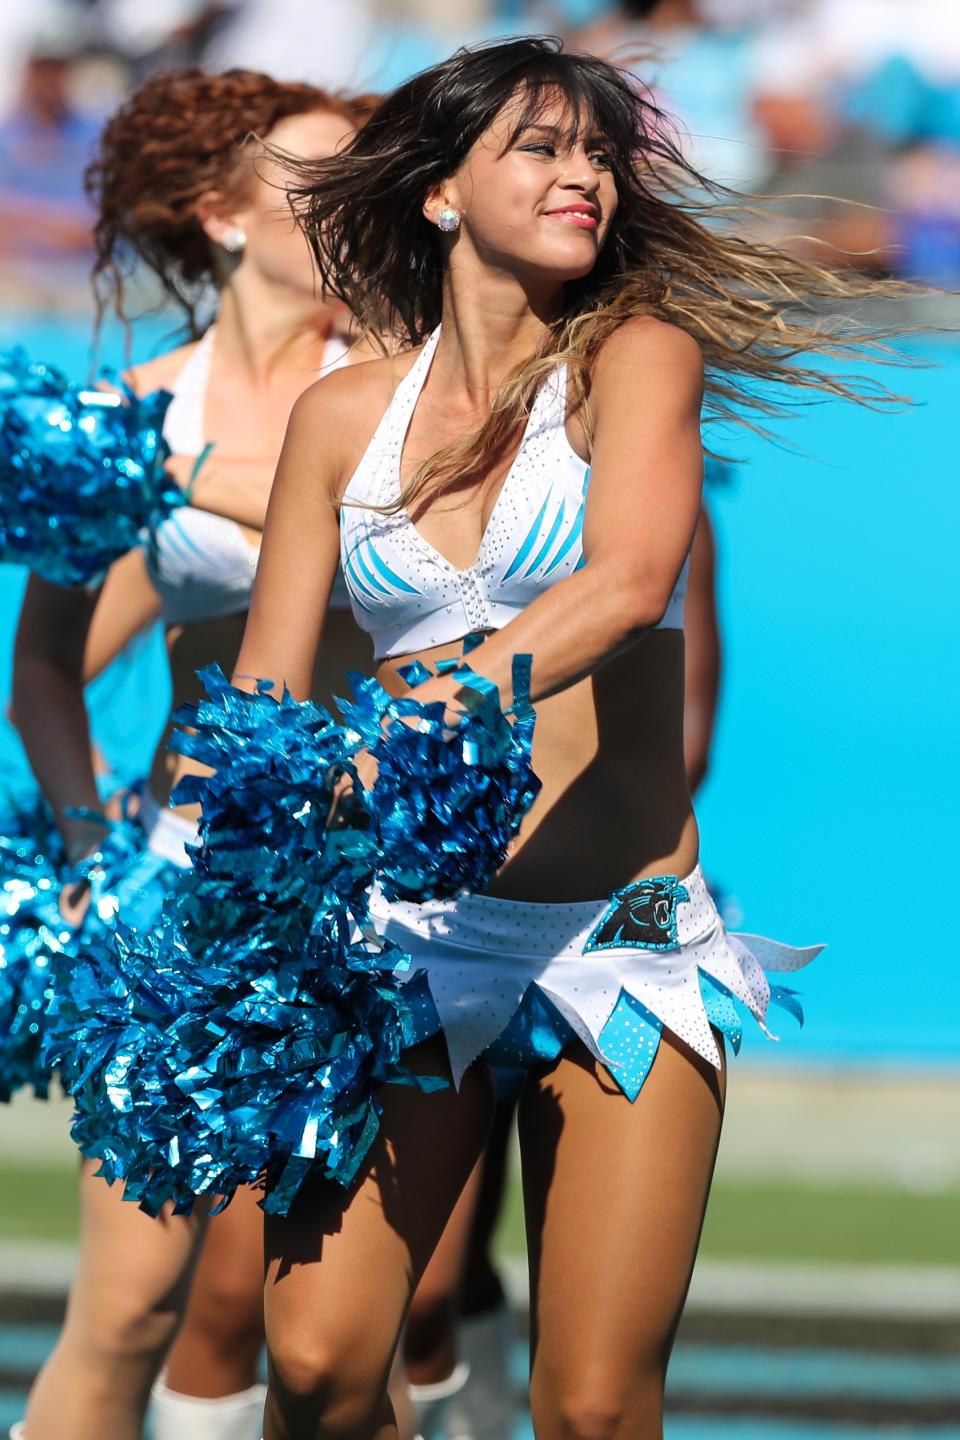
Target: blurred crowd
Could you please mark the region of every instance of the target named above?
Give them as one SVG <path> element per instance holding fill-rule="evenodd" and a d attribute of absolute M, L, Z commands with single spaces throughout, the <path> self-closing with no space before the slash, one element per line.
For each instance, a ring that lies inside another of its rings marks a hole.
<path fill-rule="evenodd" d="M 90 217 L 83 189 L 83 169 L 101 120 L 127 89 L 158 68 L 197 62 L 211 67 L 250 66 L 284 77 L 357 90 L 386 89 L 463 43 L 521 31 L 547 32 L 631 66 L 677 122 L 682 143 L 702 173 L 745 192 L 770 196 L 779 239 L 803 246 L 832 246 L 845 264 L 930 280 L 953 289 L 960 281 L 960 5 L 941 0 L 515 0 L 5 0 L 0 9 L 0 300 L 69 295 L 89 265 Z"/>

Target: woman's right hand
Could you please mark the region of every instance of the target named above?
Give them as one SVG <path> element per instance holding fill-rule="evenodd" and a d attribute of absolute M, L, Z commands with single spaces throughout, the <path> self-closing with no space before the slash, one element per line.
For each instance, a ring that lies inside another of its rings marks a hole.
<path fill-rule="evenodd" d="M 164 468 L 181 490 L 187 490 L 193 477 L 197 462 L 197 457 L 183 454 L 171 454 L 166 461 Z"/>
<path fill-rule="evenodd" d="M 76 885 L 65 887 L 61 890 L 58 904 L 60 914 L 65 922 L 73 929 L 77 929 L 82 923 L 89 908 L 91 897 L 91 888 L 89 882 L 85 880 Z"/>
<path fill-rule="evenodd" d="M 65 826 L 65 845 L 69 864 L 75 865 L 96 851 L 110 833 L 109 825 L 90 818 L 70 817 Z M 84 879 L 74 884 L 65 885 L 61 890 L 58 905 L 62 918 L 73 928 L 77 928 L 83 921 L 90 905 L 91 889 L 89 881 Z"/>
<path fill-rule="evenodd" d="M 230 455 L 217 447 L 198 464 L 198 457 L 181 454 L 170 455 L 165 469 L 181 490 L 188 492 L 190 505 L 194 508 L 231 520 L 254 531 L 262 531 L 276 468 L 275 458 Z"/>

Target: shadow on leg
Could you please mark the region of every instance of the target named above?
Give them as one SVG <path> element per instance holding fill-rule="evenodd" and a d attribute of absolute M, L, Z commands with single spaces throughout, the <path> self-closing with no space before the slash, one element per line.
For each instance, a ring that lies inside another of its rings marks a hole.
<path fill-rule="evenodd" d="M 456 1330 L 460 1304 L 461 1284 L 477 1201 L 483 1159 L 475 1167 L 462 1192 L 417 1288 L 409 1311 L 405 1339 L 405 1355 L 409 1378 L 415 1385 L 431 1385 L 449 1377 L 456 1363 Z"/>
<path fill-rule="evenodd" d="M 318 1182 L 302 1194 L 288 1218 L 268 1217 L 266 1225 L 266 1320 L 270 1375 L 266 1428 L 267 1440 L 396 1440 L 397 1426 L 387 1394 L 388 1375 L 411 1298 L 484 1145 L 492 1111 L 489 1078 L 479 1065 L 465 1076 L 461 1090 L 428 1095 L 392 1085 L 383 1090 L 384 1123 L 361 1179 L 349 1194 L 330 1182 Z M 431 1042 L 408 1053 L 407 1062 L 422 1073 L 443 1073 L 442 1042 Z"/>

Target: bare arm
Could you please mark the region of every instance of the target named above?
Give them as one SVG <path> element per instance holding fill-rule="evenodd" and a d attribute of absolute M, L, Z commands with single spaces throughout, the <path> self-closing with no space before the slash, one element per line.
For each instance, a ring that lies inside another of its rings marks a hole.
<path fill-rule="evenodd" d="M 36 779 L 48 800 L 71 856 L 77 858 L 103 836 L 104 827 L 66 814 L 71 807 L 101 808 L 92 763 L 89 726 L 83 691 L 84 654 L 98 595 L 94 593 L 57 587 L 31 575 L 27 588 L 16 635 L 13 682 L 13 706 L 15 721 Z"/>
<path fill-rule="evenodd" d="M 86 642 L 83 667 L 83 680 L 87 684 L 104 671 L 122 652 L 134 637 L 161 615 L 161 601 L 147 573 L 145 554 L 141 548 L 125 555 L 111 567 L 94 610 Z"/>
<path fill-rule="evenodd" d="M 190 491 L 190 502 L 195 508 L 224 517 L 254 530 L 262 530 L 276 468 L 276 460 L 272 458 L 249 458 L 221 454 L 215 446 L 199 469 Z M 196 464 L 196 457 L 175 454 L 168 462 L 167 469 L 183 489 L 190 484 Z"/>
<path fill-rule="evenodd" d="M 721 648 L 716 605 L 715 582 L 715 547 L 712 527 L 707 510 L 703 507 L 694 540 L 685 612 L 685 680 L 684 747 L 687 772 L 691 793 L 695 793 L 707 774 L 719 689 L 721 666 Z"/>
<path fill-rule="evenodd" d="M 254 457 L 232 454 L 218 441 L 213 445 L 198 469 L 196 456 L 179 453 L 170 456 L 165 467 L 182 489 L 190 488 L 190 502 L 194 507 L 229 519 L 255 530 L 262 530 L 276 465 L 276 455 Z M 186 352 L 196 347 L 190 346 L 129 369 L 124 375 L 124 381 L 139 397 L 158 389 L 172 389 L 183 366 L 187 363 Z"/>
<path fill-rule="evenodd" d="M 626 649 L 661 618 L 669 602 L 698 522 L 702 476 L 700 409 L 702 398 L 702 359 L 696 343 L 684 333 L 657 321 L 629 321 L 607 342 L 596 364 L 591 395 L 595 435 L 584 527 L 584 567 L 541 594 L 518 616 L 471 655 L 471 667 L 497 684 L 504 705 L 512 702 L 512 656 L 525 652 L 533 656 L 532 697 L 535 701 L 569 687 Z M 417 689 L 423 699 L 453 699 L 456 683 L 438 678 Z"/>
<path fill-rule="evenodd" d="M 242 645 L 236 664 L 236 683 L 250 689 L 257 678 L 271 679 L 277 694 L 285 685 L 299 701 L 310 696 L 325 614 L 336 571 L 339 552 L 339 524 L 333 501 L 339 462 L 330 435 L 332 377 L 309 389 L 294 405 L 269 500 L 257 574 Z"/>

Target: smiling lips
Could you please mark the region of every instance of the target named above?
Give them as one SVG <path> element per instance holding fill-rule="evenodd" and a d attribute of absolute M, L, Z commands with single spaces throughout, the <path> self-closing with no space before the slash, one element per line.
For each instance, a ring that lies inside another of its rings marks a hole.
<path fill-rule="evenodd" d="M 548 217 L 581 228 L 595 230 L 598 225 L 598 213 L 595 207 L 587 202 L 564 207 L 545 212 Z"/>

